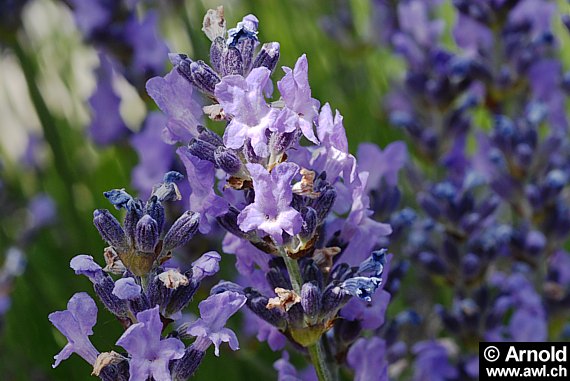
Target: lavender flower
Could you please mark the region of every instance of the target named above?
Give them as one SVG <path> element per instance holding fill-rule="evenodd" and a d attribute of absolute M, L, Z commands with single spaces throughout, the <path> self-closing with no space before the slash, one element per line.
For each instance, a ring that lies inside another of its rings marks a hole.
<path fill-rule="evenodd" d="M 222 293 L 213 295 L 199 304 L 200 314 L 201 318 L 192 323 L 188 326 L 187 333 L 192 336 L 196 336 L 200 340 L 207 342 L 203 351 L 212 343 L 215 347 L 215 355 L 219 357 L 219 347 L 222 342 L 228 342 L 231 349 L 235 351 L 240 347 L 235 333 L 231 330 L 224 327 L 228 319 L 240 309 L 245 304 L 246 300 L 245 296 L 234 292 L 227 291 Z"/>
<path fill-rule="evenodd" d="M 295 164 L 289 163 L 284 163 L 276 166 L 271 173 L 258 164 L 248 164 L 247 167 L 252 176 L 253 183 L 256 190 L 254 203 L 250 204 L 242 211 L 238 217 L 238 223 L 241 229 L 246 232 L 255 229 L 260 230 L 267 234 L 278 243 L 282 243 L 282 236 L 283 232 L 293 235 L 300 231 L 302 222 L 299 212 L 290 206 L 293 196 L 290 182 L 294 176 L 298 173 L 298 168 Z"/>
<path fill-rule="evenodd" d="M 146 379 L 152 377 L 156 380 L 167 381 L 171 380 L 169 365 L 169 361 L 181 358 L 184 354 L 184 345 L 180 340 L 173 338 L 161 339 L 161 334 L 163 326 L 159 314 L 159 307 L 137 313 L 137 317 L 138 323 L 134 324 L 128 328 L 118 340 L 116 344 L 128 350 L 129 356 L 129 380 L 133 381 Z"/>
<path fill-rule="evenodd" d="M 228 148 L 239 149 L 245 144 L 246 139 L 250 139 L 254 152 L 258 155 L 264 157 L 268 155 L 266 136 L 266 129 L 278 129 L 274 125 L 279 111 L 268 106 L 265 101 L 264 94 L 269 82 L 270 71 L 266 68 L 256 68 L 245 78 L 238 76 L 225 76 L 220 83 L 216 85 L 215 95 L 223 109 L 225 114 L 232 117 L 231 121 L 224 134 L 224 143 Z"/>
<path fill-rule="evenodd" d="M 68 358 L 75 352 L 93 366 L 99 353 L 93 345 L 88 337 L 93 334 L 92 328 L 96 324 L 97 312 L 97 308 L 92 298 L 87 293 L 76 293 L 69 301 L 67 305 L 67 310 L 54 312 L 49 315 L 50 322 L 66 337 L 68 342 L 61 352 L 54 356 L 55 362 L 52 367 L 56 367 L 64 360 Z"/>

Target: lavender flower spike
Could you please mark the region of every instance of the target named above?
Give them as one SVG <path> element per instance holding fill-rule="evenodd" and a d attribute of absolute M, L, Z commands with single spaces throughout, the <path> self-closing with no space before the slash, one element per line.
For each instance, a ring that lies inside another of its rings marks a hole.
<path fill-rule="evenodd" d="M 219 357 L 219 345 L 223 342 L 228 342 L 232 350 L 239 350 L 239 344 L 235 333 L 231 330 L 224 327 L 228 319 L 240 309 L 245 303 L 247 299 L 244 295 L 230 291 L 226 291 L 219 294 L 212 295 L 199 304 L 201 318 L 189 325 L 187 332 L 190 335 L 206 339 L 215 345 L 215 355 Z"/>
<path fill-rule="evenodd" d="M 255 200 L 242 211 L 238 217 L 238 223 L 241 230 L 245 232 L 258 229 L 271 236 L 278 244 L 282 244 L 282 233 L 285 232 L 291 235 L 297 234 L 301 230 L 303 221 L 299 212 L 290 206 L 292 199 L 291 179 L 298 173 L 299 167 L 293 163 L 281 163 L 274 168 L 270 174 L 263 166 L 256 164 L 248 164 L 247 167 L 252 177 L 255 191 Z"/>
<path fill-rule="evenodd" d="M 130 356 L 129 367 L 130 376 L 129 381 L 145 380 L 152 377 L 157 381 L 171 381 L 171 377 L 169 369 L 169 361 L 181 358 L 184 354 L 185 347 L 181 341 L 175 338 L 170 338 L 161 340 L 161 334 L 163 326 L 159 314 L 159 306 L 152 309 L 140 312 L 136 315 L 139 322 L 129 327 L 118 340 L 117 344 L 127 350 Z"/>
<path fill-rule="evenodd" d="M 68 344 L 53 358 L 57 361 L 51 366 L 55 368 L 64 360 L 70 357 L 72 353 L 76 353 L 92 365 L 94 364 L 99 353 L 87 337 L 93 334 L 92 327 L 95 325 L 97 316 L 97 308 L 95 303 L 91 297 L 86 293 L 76 293 L 69 301 L 67 305 L 67 310 L 54 312 L 49 315 L 49 321 L 67 338 Z"/>

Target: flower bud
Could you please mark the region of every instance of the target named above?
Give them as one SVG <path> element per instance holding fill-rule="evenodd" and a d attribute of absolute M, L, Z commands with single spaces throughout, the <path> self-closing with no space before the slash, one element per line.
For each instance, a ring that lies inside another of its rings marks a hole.
<path fill-rule="evenodd" d="M 313 204 L 313 208 L 315 209 L 318 218 L 319 224 L 322 224 L 326 218 L 333 206 L 336 199 L 336 190 L 331 186 L 330 186 L 320 193 L 322 194 L 317 198 Z"/>
<path fill-rule="evenodd" d="M 163 251 L 170 251 L 178 247 L 186 245 L 194 235 L 198 229 L 200 218 L 200 214 L 191 211 L 187 211 L 180 217 L 176 220 L 164 238 L 163 247 Z"/>
<path fill-rule="evenodd" d="M 125 233 L 117 219 L 106 209 L 99 209 L 94 211 L 93 215 L 94 217 L 93 222 L 102 238 L 111 245 L 118 248 L 123 248 L 127 246 L 127 242 Z"/>
<path fill-rule="evenodd" d="M 334 316 L 345 300 L 345 294 L 341 288 L 332 284 L 324 290 L 322 297 L 322 311 L 325 316 Z"/>
<path fill-rule="evenodd" d="M 130 243 L 134 244 L 136 232 L 136 226 L 139 220 L 143 215 L 143 209 L 141 200 L 136 200 L 130 200 L 127 205 L 127 212 L 125 216 L 124 223 L 125 233 Z"/>
<path fill-rule="evenodd" d="M 308 207 L 303 207 L 301 210 L 301 214 L 303 221 L 301 230 L 299 234 L 300 238 L 306 240 L 310 240 L 314 235 L 316 231 L 318 219 L 317 213 L 314 208 Z"/>
<path fill-rule="evenodd" d="M 123 318 L 127 317 L 129 311 L 127 302 L 124 300 L 122 300 L 113 294 L 115 283 L 109 275 L 106 275 L 104 279 L 99 282 L 94 284 L 94 290 L 97 295 L 105 307 L 111 312 L 119 318 Z"/>
<path fill-rule="evenodd" d="M 284 275 L 282 271 L 278 268 L 272 266 L 266 274 L 266 279 L 273 289 L 278 288 L 288 289 L 292 289 L 292 286 L 289 280 Z"/>
<path fill-rule="evenodd" d="M 272 309 L 268 309 L 267 306 L 269 299 L 256 291 L 248 288 L 243 291 L 246 293 L 247 299 L 246 303 L 249 308 L 253 312 L 258 316 L 269 323 L 278 328 L 284 329 L 286 325 L 285 317 L 282 311 L 276 308 Z"/>
<path fill-rule="evenodd" d="M 320 313 L 322 302 L 322 295 L 321 291 L 318 286 L 313 282 L 303 284 L 301 292 L 301 303 L 304 313 L 313 324 Z"/>
<path fill-rule="evenodd" d="M 217 36 L 212 42 L 210 49 L 210 62 L 214 70 L 219 73 L 222 73 L 222 55 L 224 51 L 227 47 L 226 48 L 226 43 L 223 37 Z"/>
<path fill-rule="evenodd" d="M 199 125 L 197 128 L 199 134 L 198 137 L 201 140 L 209 143 L 215 146 L 216 147 L 223 146 L 223 140 L 218 134 L 211 130 L 203 126 Z"/>
<path fill-rule="evenodd" d="M 174 360 L 172 367 L 172 380 L 186 380 L 192 376 L 198 368 L 203 359 L 205 355 L 205 352 L 196 348 L 192 345 L 187 347 L 183 357 L 177 360 Z"/>
<path fill-rule="evenodd" d="M 188 285 L 179 287 L 175 290 L 172 291 L 169 303 L 165 310 L 168 317 L 180 311 L 186 307 L 192 299 L 200 284 L 201 283 L 190 280 Z M 191 280 L 191 272 L 190 275 L 184 274 Z"/>
<path fill-rule="evenodd" d="M 244 75 L 243 65 L 240 51 L 236 48 L 231 46 L 223 50 L 222 54 L 221 65 L 221 73 L 222 77 L 229 75 Z"/>
<path fill-rule="evenodd" d="M 157 196 L 152 196 L 147 202 L 145 209 L 145 213 L 149 215 L 153 219 L 156 221 L 157 227 L 159 233 L 161 232 L 164 225 L 165 217 L 165 210 L 163 206 L 159 200 Z"/>
<path fill-rule="evenodd" d="M 214 154 L 215 149 L 216 151 L 216 146 L 206 141 L 198 139 L 193 139 L 188 146 L 189 152 L 193 155 L 203 160 L 206 160 L 215 163 Z"/>
<path fill-rule="evenodd" d="M 360 320 L 354 320 L 338 319 L 335 323 L 334 330 L 336 339 L 345 345 L 349 345 L 355 341 L 362 332 L 362 326 Z"/>
<path fill-rule="evenodd" d="M 147 253 L 154 253 L 157 242 L 158 244 L 159 234 L 158 225 L 156 221 L 150 216 L 146 214 L 139 220 L 136 226 L 135 243 L 137 250 Z"/>
<path fill-rule="evenodd" d="M 214 155 L 214 160 L 217 166 L 229 174 L 233 175 L 240 171 L 242 164 L 240 159 L 233 151 L 229 150 L 222 146 L 215 148 Z"/>
<path fill-rule="evenodd" d="M 258 40 L 250 38 L 245 39 L 241 39 L 236 45 L 237 49 L 240 51 L 242 64 L 243 68 L 243 76 L 247 75 L 251 71 L 253 64 L 253 60 L 256 46 L 258 45 Z"/>
<path fill-rule="evenodd" d="M 268 68 L 272 72 L 276 66 L 280 56 L 280 44 L 276 42 L 264 43 L 260 51 L 256 57 L 253 63 L 253 68 L 264 67 Z"/>
<path fill-rule="evenodd" d="M 318 265 L 315 260 L 309 260 L 305 266 L 303 270 L 303 278 L 304 282 L 314 282 L 319 288 L 323 288 L 323 275 Z"/>
<path fill-rule="evenodd" d="M 149 302 L 149 305 L 154 306 L 158 305 L 163 306 L 167 305 L 170 300 L 171 290 L 166 287 L 164 283 L 159 277 L 160 276 L 156 275 L 152 277 L 148 287 L 147 294 Z M 162 273 L 162 267 L 156 270 L 158 273 Z"/>

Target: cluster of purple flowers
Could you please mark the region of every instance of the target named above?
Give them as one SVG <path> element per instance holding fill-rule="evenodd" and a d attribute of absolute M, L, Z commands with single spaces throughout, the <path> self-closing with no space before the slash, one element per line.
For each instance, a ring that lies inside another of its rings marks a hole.
<path fill-rule="evenodd" d="M 78 255 L 71 260 L 70 266 L 76 273 L 88 277 L 99 300 L 118 320 L 126 330 L 116 343 L 127 351 L 125 355 L 112 351 L 99 353 L 90 340 L 97 318 L 97 305 L 87 293 L 76 293 L 69 301 L 67 310 L 51 313 L 48 319 L 67 337 L 68 343 L 55 357 L 54 368 L 75 352 L 93 366 L 93 374 L 104 380 L 145 380 L 151 377 L 155 380 L 185 380 L 194 373 L 210 345 L 214 345 L 217 356 L 221 342 L 228 342 L 233 351 L 239 348 L 235 334 L 225 326 L 226 322 L 246 301 L 244 295 L 231 291 L 223 292 L 210 297 L 199 304 L 201 317 L 191 322 L 187 321 L 165 335 L 168 326 L 182 318 L 182 310 L 189 304 L 204 278 L 212 276 L 219 270 L 220 255 L 214 251 L 205 253 L 184 272 L 170 265 L 169 259 L 173 250 L 189 242 L 198 229 L 199 214 L 189 211 L 178 218 L 163 236 L 165 213 L 163 202 L 179 200 L 181 196 L 175 183 L 184 177 L 175 171 L 164 175 L 164 181 L 156 186 L 146 203 L 131 196 L 122 189 L 114 189 L 104 194 L 117 209 L 126 209 L 123 225 L 106 209 L 95 210 L 93 221 L 101 236 L 110 246 L 104 250 L 105 267 L 101 267 L 90 255 Z M 180 340 L 196 337 L 192 344 L 187 346 Z"/>
<path fill-rule="evenodd" d="M 385 103 L 391 124 L 404 130 L 414 149 L 415 160 L 390 156 L 384 166 L 405 166 L 404 203 L 398 190 L 386 181 L 371 190 L 371 206 L 376 216 L 388 220 L 394 229 L 387 242 L 400 254 L 391 265 L 390 280 L 397 276 L 398 282 L 385 285 L 393 298 L 402 287 L 411 307 L 424 321 L 406 330 L 415 337 L 405 342 L 411 349 L 391 358 L 391 364 L 414 363 L 414 373 L 410 375 L 396 365 L 391 368 L 396 378 L 452 380 L 478 379 L 478 341 L 539 341 L 564 339 L 568 333 L 567 321 L 570 309 L 569 255 L 563 248 L 569 236 L 569 203 L 567 187 L 570 173 L 568 126 L 565 110 L 567 82 L 560 60 L 559 42 L 554 33 L 555 2 L 539 0 L 502 1 L 455 0 L 456 22 L 451 34 L 457 45 L 454 50 L 444 43 L 445 22 L 437 17 L 441 1 L 410 0 L 398 3 L 379 1 L 376 5 L 389 20 L 381 40 L 405 60 L 406 68 L 403 80 L 394 83 Z M 422 293 L 413 292 L 422 283 Z"/>
<path fill-rule="evenodd" d="M 307 57 L 301 56 L 293 68 L 283 67 L 285 74 L 277 83 L 279 97 L 273 96 L 274 88 L 270 78 L 279 60 L 279 43 L 271 42 L 258 47 L 258 19 L 248 14 L 235 28 L 227 30 L 222 7 L 206 13 L 203 30 L 211 41 L 210 64 L 192 60 L 183 54 L 170 54 L 174 69 L 164 77 L 155 77 L 147 82 L 147 92 L 166 115 L 162 136 L 170 143 L 181 144 L 177 152 L 186 169 L 190 190 L 189 211 L 182 215 L 160 240 L 165 218 L 162 202 L 181 198 L 175 183 L 183 178 L 178 172 L 168 172 L 145 203 L 116 188 L 104 194 L 117 209 L 126 209 L 123 227 L 108 210 L 96 210 L 93 222 L 109 246 L 105 251 L 106 268 L 102 268 L 88 255 L 75 256 L 70 265 L 78 273 L 89 277 L 100 300 L 127 329 L 117 343 L 128 351 L 128 357 L 110 352 L 99 353 L 87 339 L 95 322 L 95 305 L 86 294 L 75 294 L 66 311 L 51 314 L 50 319 L 68 338 L 69 344 L 56 358 L 56 365 L 74 351 L 94 366 L 94 373 L 105 379 L 141 379 L 152 375 L 156 380 L 188 378 L 196 369 L 208 345 L 227 341 L 232 349 L 238 349 L 236 334 L 223 327 L 228 317 L 246 304 L 248 319 L 256 320 L 257 336 L 275 350 L 283 349 L 288 340 L 299 352 L 309 355 L 320 380 L 336 380 L 339 366 L 352 367 L 360 379 L 366 379 L 374 369 L 360 367 L 362 353 L 370 346 L 387 346 L 383 339 L 358 339 L 364 331 L 372 332 L 382 326 L 390 294 L 384 290 L 384 271 L 393 256 L 379 247 L 392 228 L 370 218 L 368 185 L 385 180 L 394 186 L 400 166 L 370 172 L 363 170 L 349 151 L 341 115 L 312 97 L 309 85 Z M 172 250 L 187 243 L 196 232 L 211 233 L 218 224 L 228 232 L 223 242 L 223 252 L 236 255 L 239 275 L 233 282 L 223 281 L 211 289 L 211 296 L 200 304 L 201 318 L 161 339 L 161 333 L 171 320 L 176 320 L 196 290 L 202 278 L 216 273 L 220 256 L 216 253 L 206 253 L 185 273 L 167 267 Z M 223 137 L 201 124 L 203 115 L 226 124 Z M 294 369 L 284 357 L 276 366 L 281 376 Z M 195 93 L 202 93 L 210 103 L 201 108 Z M 193 344 L 185 348 L 180 339 L 197 336 Z M 397 155 L 406 156 L 405 147 L 396 144 Z M 383 368 L 381 377 L 387 377 L 387 366 Z M 398 336 L 394 325 L 393 341 Z M 116 281 L 108 273 L 120 276 Z"/>
<path fill-rule="evenodd" d="M 94 366 L 94 373 L 105 380 L 182 380 L 192 376 L 212 343 L 218 356 L 221 341 L 238 350 L 237 336 L 224 325 L 243 306 L 244 330 L 283 355 L 274 365 L 280 380 L 337 380 L 341 372 L 352 371 L 355 380 L 411 379 L 416 380 L 474 380 L 478 378 L 478 341 L 540 341 L 567 338 L 570 306 L 570 255 L 562 248 L 570 234 L 570 142 L 564 106 L 570 81 L 563 72 L 552 24 L 556 4 L 546 0 L 454 0 L 457 17 L 452 33 L 457 48 L 444 47 L 445 22 L 437 18 L 440 1 L 409 0 L 400 2 L 376 1 L 373 17 L 383 14 L 382 42 L 403 58 L 407 70 L 385 101 L 391 124 L 404 130 L 413 148 L 410 155 L 405 142 L 394 142 L 383 148 L 364 142 L 354 157 L 349 151 L 341 114 L 311 96 L 307 57 L 303 54 L 292 68 L 285 67 L 275 87 L 272 80 L 280 55 L 280 43 L 258 41 L 259 19 L 248 14 L 233 28 L 227 29 L 222 7 L 207 11 L 202 29 L 211 42 L 208 63 L 176 52 L 168 55 L 174 68 L 167 74 L 149 79 L 145 89 L 164 114 L 150 113 L 146 120 L 153 125 L 132 139 L 142 152 L 150 145 L 160 147 L 142 160 L 157 173 L 171 169 L 173 144 L 185 170 L 189 191 L 188 210 L 163 234 L 166 223 L 163 202 L 179 200 L 180 172 L 167 172 L 145 203 L 119 188 L 104 194 L 116 208 L 126 210 L 123 225 L 107 210 L 95 210 L 94 223 L 107 244 L 104 269 L 86 254 L 73 258 L 71 268 L 92 280 L 95 293 L 126 329 L 117 342 L 127 353 L 98 352 L 88 338 L 96 321 L 96 305 L 86 293 L 74 294 L 66 311 L 55 312 L 49 318 L 70 342 L 56 357 L 56 365 L 74 352 Z M 168 330 L 168 326 L 179 319 L 204 278 L 216 274 L 222 256 L 208 251 L 185 271 L 170 266 L 173 249 L 184 246 L 197 233 L 214 236 L 220 227 L 225 231 L 221 250 L 236 257 L 236 277 L 212 286 L 209 297 L 199 304 L 201 317 Z M 310 366 L 300 372 L 292 365 L 286 348 L 310 359 Z M 389 301 L 402 294 L 406 307 L 386 318 Z M 385 246 L 399 253 L 394 257 Z"/>

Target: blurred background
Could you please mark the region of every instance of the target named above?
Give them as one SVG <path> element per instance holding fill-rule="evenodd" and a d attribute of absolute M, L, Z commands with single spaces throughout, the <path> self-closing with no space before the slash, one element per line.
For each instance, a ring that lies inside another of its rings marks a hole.
<path fill-rule="evenodd" d="M 161 143 L 159 134 L 144 128 L 147 112 L 158 109 L 144 91 L 145 80 L 171 70 L 165 52 L 183 52 L 194 58 L 207 60 L 210 42 L 201 31 L 203 15 L 207 9 L 224 5 L 228 28 L 234 26 L 245 14 L 254 13 L 260 20 L 260 42 L 277 41 L 281 44 L 280 66 L 293 66 L 300 55 L 306 52 L 309 63 L 309 76 L 314 97 L 342 111 L 352 151 L 363 141 L 372 141 L 382 147 L 404 135 L 388 125 L 382 102 L 392 82 L 403 76 L 405 67 L 399 58 L 382 47 L 381 15 L 376 14 L 371 0 L 228 0 L 139 0 L 131 14 L 124 15 L 123 26 L 148 37 L 135 42 L 119 38 L 112 25 L 104 33 L 93 29 L 99 10 L 89 5 L 106 1 L 76 0 L 0 0 L 0 379 L 8 380 L 89 380 L 90 366 L 75 355 L 56 369 L 52 369 L 53 357 L 66 342 L 46 318 L 50 312 L 63 309 L 74 292 L 92 289 L 89 280 L 74 274 L 68 264 L 73 256 L 83 252 L 100 259 L 105 245 L 92 224 L 92 210 L 110 207 L 102 194 L 106 190 L 125 187 L 131 193 L 144 195 L 165 170 L 179 168 L 174 148 Z M 280 355 L 267 350 L 267 346 L 241 336 L 241 351 L 224 350 L 221 357 L 208 356 L 196 376 L 196 380 L 218 379 L 231 380 L 276 378 L 271 365 Z M 121 327 L 101 306 L 93 340 L 96 347 L 110 350 L 121 333 Z M 191 261 L 207 250 L 219 249 L 220 241 L 196 241 L 178 254 L 180 262 Z M 215 280 L 232 277 L 233 257 L 224 255 L 222 272 Z M 451 0 L 438 9 L 448 28 L 453 24 Z M 161 150 L 146 153 L 138 142 L 155 139 Z M 140 168 L 149 160 L 159 162 L 153 173 Z M 568 67 L 570 51 L 563 48 L 564 65 Z M 107 106 L 118 113 L 96 114 Z M 99 135 L 96 126 L 105 126 L 110 129 Z M 387 313 L 394 314 L 399 306 L 393 303 Z M 562 46 L 567 46 L 568 37 L 561 33 Z"/>

